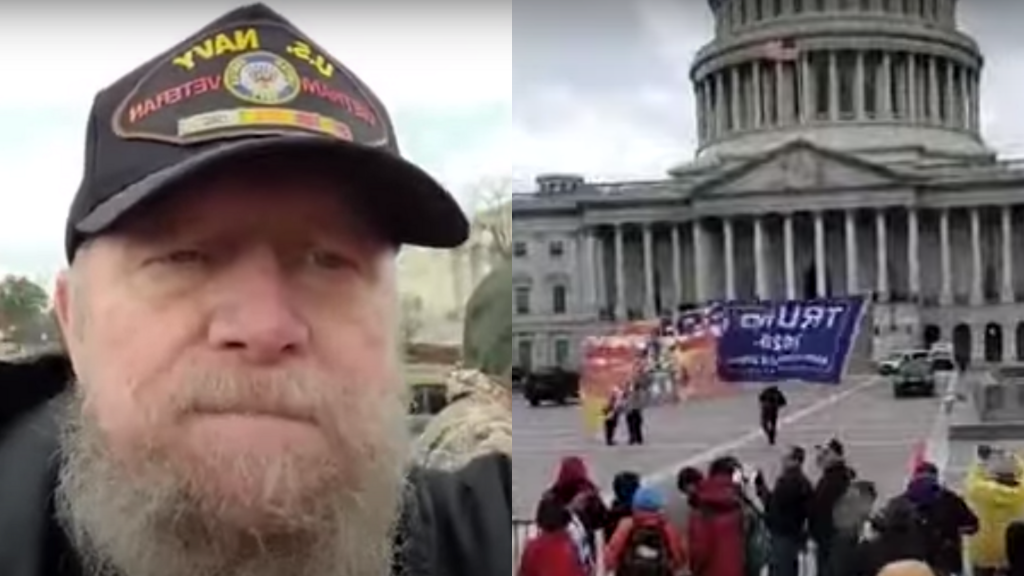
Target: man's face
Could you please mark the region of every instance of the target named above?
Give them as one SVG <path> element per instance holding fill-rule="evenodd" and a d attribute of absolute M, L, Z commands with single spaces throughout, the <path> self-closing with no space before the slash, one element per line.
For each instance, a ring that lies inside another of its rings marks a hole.
<path fill-rule="evenodd" d="M 135 215 L 123 229 L 95 240 L 76 260 L 75 270 L 58 284 L 58 310 L 79 380 L 78 395 L 65 443 L 67 458 L 61 490 L 71 525 L 84 540 L 128 574 L 188 574 L 204 576 L 248 560 L 255 575 L 289 567 L 291 574 L 319 574 L 299 562 L 332 564 L 337 573 L 360 576 L 385 560 L 388 538 L 401 500 L 407 444 L 404 395 L 399 376 L 394 248 L 375 233 L 353 204 L 340 198 L 336 187 L 281 167 L 219 174 L 174 195 L 166 204 Z M 316 558 L 326 548 L 345 558 Z M 316 544 L 316 555 L 298 543 Z"/>

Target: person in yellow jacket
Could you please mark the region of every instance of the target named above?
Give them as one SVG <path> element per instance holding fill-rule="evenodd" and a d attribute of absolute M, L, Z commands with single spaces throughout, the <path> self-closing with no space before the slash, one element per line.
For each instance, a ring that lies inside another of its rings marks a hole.
<path fill-rule="evenodd" d="M 975 576 L 989 576 L 1006 569 L 1008 565 L 1005 542 L 1006 530 L 1011 523 L 1024 518 L 1024 462 L 1016 455 L 980 454 L 982 460 L 972 466 L 965 481 L 965 498 L 979 519 L 979 531 L 968 539 L 969 560 L 973 566 Z"/>

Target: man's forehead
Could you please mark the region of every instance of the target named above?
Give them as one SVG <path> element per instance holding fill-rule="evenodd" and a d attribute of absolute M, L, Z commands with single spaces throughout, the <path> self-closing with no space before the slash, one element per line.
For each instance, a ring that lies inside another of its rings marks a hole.
<path fill-rule="evenodd" d="M 262 224 L 269 228 L 301 225 L 313 232 L 331 231 L 369 237 L 380 236 L 367 211 L 349 185 L 312 174 L 267 170 L 221 172 L 194 180 L 126 220 L 126 230 L 159 233 L 186 232 L 190 230 L 239 228 Z"/>

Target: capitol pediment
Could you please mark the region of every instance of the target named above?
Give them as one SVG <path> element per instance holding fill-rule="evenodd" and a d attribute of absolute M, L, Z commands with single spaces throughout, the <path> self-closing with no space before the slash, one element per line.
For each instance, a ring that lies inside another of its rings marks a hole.
<path fill-rule="evenodd" d="M 802 191 L 818 191 L 834 189 L 851 189 L 868 188 L 887 185 L 902 181 L 905 177 L 883 166 L 866 161 L 851 155 L 819 147 L 803 141 L 799 141 L 785 145 L 764 155 L 729 169 L 697 186 L 695 193 L 701 195 L 742 195 Z"/>

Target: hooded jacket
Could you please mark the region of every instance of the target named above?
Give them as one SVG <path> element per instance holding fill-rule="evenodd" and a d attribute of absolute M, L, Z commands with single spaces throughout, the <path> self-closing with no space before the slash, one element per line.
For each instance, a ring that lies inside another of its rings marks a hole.
<path fill-rule="evenodd" d="M 698 487 L 688 527 L 691 569 L 695 576 L 743 576 L 745 572 L 745 553 L 744 514 L 742 501 L 737 487 L 729 475 L 708 476 Z"/>
<path fill-rule="evenodd" d="M 962 498 L 941 484 L 936 477 L 925 474 L 912 478 L 903 496 L 912 503 L 927 522 L 928 554 L 929 563 L 946 573 L 955 574 L 962 572 L 962 542 L 964 536 L 975 534 L 979 527 L 978 518 Z"/>
<path fill-rule="evenodd" d="M 1024 487 L 1022 470 L 1017 470 L 1017 480 L 1012 483 L 1002 483 L 990 478 L 980 466 L 975 465 L 969 470 L 965 483 L 965 498 L 977 516 L 980 528 L 968 541 L 969 557 L 974 566 L 986 568 L 1002 568 L 1008 565 L 1005 541 L 1005 533 L 1012 522 L 1024 517 Z"/>
<path fill-rule="evenodd" d="M 58 473 L 59 410 L 73 373 L 66 357 L 50 355 L 19 363 L 0 362 L 0 547 L 0 574 L 7 576 L 78 576 L 81 572 L 74 553 L 54 517 L 53 495 Z M 410 576 L 474 576 L 480 574 L 511 574 L 512 537 L 510 461 L 506 455 L 496 454 L 478 458 L 461 469 L 450 472 L 415 467 L 410 471 L 411 493 L 402 518 L 406 539 L 400 561 Z"/>

